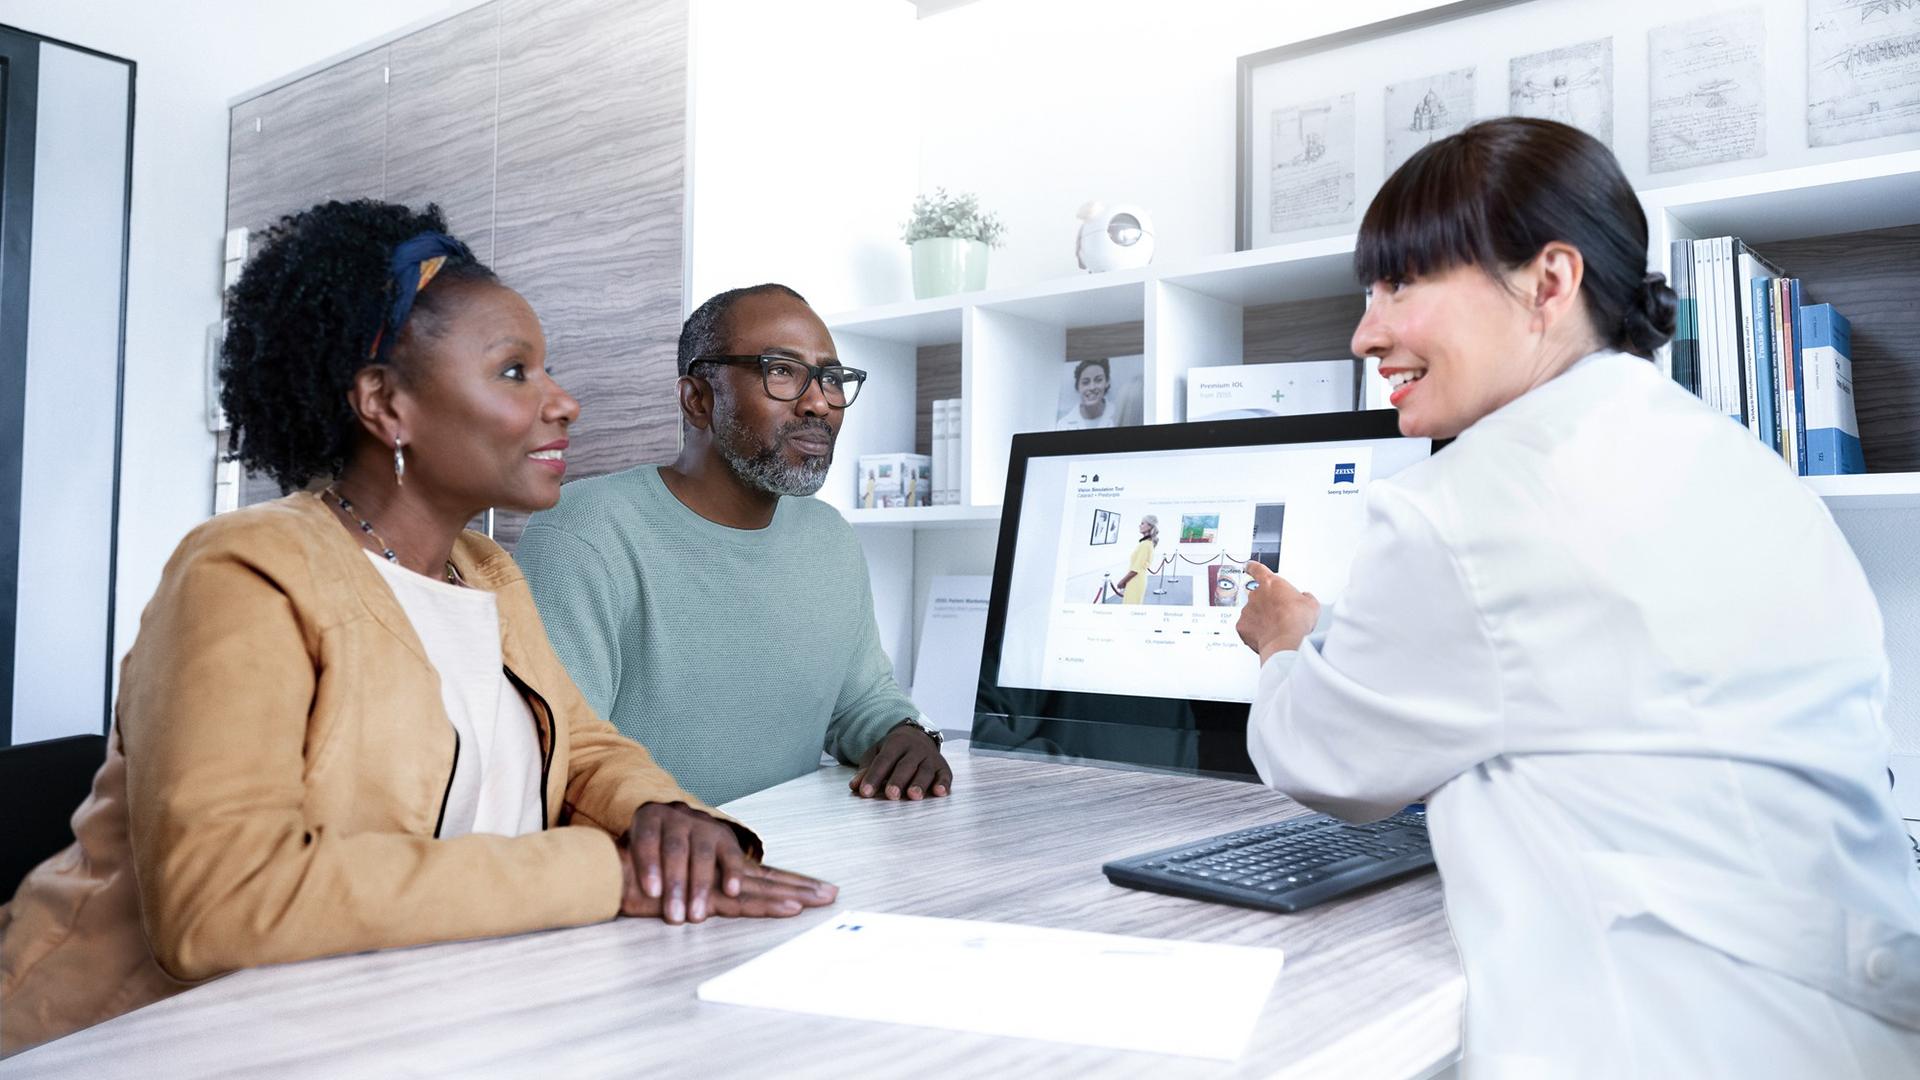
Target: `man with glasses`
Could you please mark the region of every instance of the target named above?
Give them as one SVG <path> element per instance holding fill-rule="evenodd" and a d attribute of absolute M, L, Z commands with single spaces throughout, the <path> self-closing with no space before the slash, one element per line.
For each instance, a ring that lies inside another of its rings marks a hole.
<path fill-rule="evenodd" d="M 867 373 L 838 363 L 831 336 L 804 299 L 784 286 L 769 284 L 715 295 L 689 317 L 680 336 L 678 394 L 684 442 L 677 460 L 568 484 L 557 507 L 532 517 L 516 550 L 554 648 L 593 707 L 627 734 L 642 741 L 680 784 L 712 806 L 815 770 L 823 751 L 859 769 L 849 787 L 861 797 L 914 800 L 947 794 L 953 777 L 939 750 L 939 736 L 897 686 L 878 636 L 866 560 L 850 526 L 831 506 L 809 498 L 825 480 L 844 413 L 857 399 Z"/>

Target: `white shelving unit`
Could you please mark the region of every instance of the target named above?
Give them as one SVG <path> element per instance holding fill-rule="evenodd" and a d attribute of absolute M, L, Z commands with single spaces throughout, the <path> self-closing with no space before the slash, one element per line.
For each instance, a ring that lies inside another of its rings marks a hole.
<path fill-rule="evenodd" d="M 843 360 L 875 373 L 843 436 L 838 463 L 824 496 L 860 525 L 947 527 L 990 520 L 980 510 L 999 505 L 1005 485 L 1005 446 L 1012 433 L 1050 427 L 1051 392 L 1068 330 L 1136 321 L 1145 322 L 1148 421 L 1176 422 L 1183 416 L 1185 377 L 1191 367 L 1240 363 L 1245 309 L 1262 305 L 1343 296 L 1359 291 L 1351 276 L 1353 236 L 1347 235 L 1145 268 L 858 310 L 828 318 Z M 1756 243 L 1920 223 L 1920 151 L 1911 151 L 1643 191 L 1651 232 L 1650 259 L 1664 268 L 1671 239 L 1735 233 Z M 851 461 L 861 453 L 895 451 L 912 445 L 917 347 L 940 344 L 960 345 L 963 407 L 963 505 L 894 512 L 852 511 Z M 1920 473 L 1878 474 L 1864 480 L 1884 505 L 1920 506 Z M 1813 485 L 1838 505 L 1857 506 L 1850 484 L 1823 478 Z"/>
<path fill-rule="evenodd" d="M 1670 273 L 1670 242 L 1676 239 L 1696 239 L 1731 234 L 1755 244 L 1861 232 L 1920 223 L 1920 151 L 1905 151 L 1644 191 L 1640 196 L 1649 220 L 1651 262 Z M 1920 472 L 1879 473 L 1854 476 L 1807 477 L 1806 482 L 1836 510 L 1920 508 Z"/>
<path fill-rule="evenodd" d="M 998 523 L 1001 508 L 996 504 L 983 506 L 955 505 L 902 508 L 842 508 L 842 513 L 850 523 L 857 526 L 881 528 L 910 528 L 951 529 Z"/>
<path fill-rule="evenodd" d="M 990 572 L 1011 434 L 1051 427 L 1055 388 L 1069 331 L 1132 322 L 1144 323 L 1145 415 L 1151 424 L 1182 419 L 1187 372 L 1196 367 L 1240 364 L 1245 350 L 1246 314 L 1252 307 L 1323 300 L 1350 304 L 1359 290 L 1352 277 L 1353 236 L 1346 235 L 1103 274 L 851 311 L 827 319 L 843 362 L 868 369 L 874 377 L 843 429 L 835 469 L 820 497 L 840 508 L 867 544 L 883 626 L 896 657 L 907 656 L 932 574 Z M 1650 264 L 1664 268 L 1671 239 L 1733 233 L 1760 244 L 1920 223 L 1920 151 L 1905 151 L 1642 191 L 1650 228 Z M 963 406 L 961 505 L 894 510 L 854 510 L 853 465 L 860 454 L 897 451 L 914 446 L 918 348 L 930 345 L 958 345 Z M 1835 510 L 1920 508 L 1920 472 L 1810 478 L 1808 482 Z"/>

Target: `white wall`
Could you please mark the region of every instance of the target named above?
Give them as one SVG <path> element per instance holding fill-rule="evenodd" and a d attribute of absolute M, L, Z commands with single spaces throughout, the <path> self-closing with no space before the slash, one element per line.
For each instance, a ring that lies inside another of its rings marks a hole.
<path fill-rule="evenodd" d="M 805 295 L 816 309 L 826 313 L 909 298 L 907 250 L 898 236 L 917 188 L 919 125 L 914 43 L 922 37 L 911 4 L 894 0 L 693 0 L 691 250 L 688 308 L 725 289 L 769 281 L 781 281 Z"/>
<path fill-rule="evenodd" d="M 1436 6 L 1421 0 L 1355 0 L 1339 4 L 1276 3 L 1271 0 L 1227 0 L 1177 4 L 1152 0 L 982 0 L 921 22 L 917 61 L 922 98 L 920 184 L 978 192 L 984 207 L 999 212 L 1009 228 L 1006 246 L 990 257 L 990 289 L 1079 273 L 1073 254 L 1078 206 L 1091 199 L 1137 202 L 1154 217 L 1157 263 L 1234 249 L 1235 60 L 1239 56 Z"/>
<path fill-rule="evenodd" d="M 120 656 L 133 642 L 139 616 L 171 551 L 183 534 L 210 514 L 214 443 L 204 427 L 203 355 L 206 325 L 219 317 L 228 130 L 227 103 L 232 96 L 373 38 L 449 9 L 447 0 L 330 0 L 325 4 L 257 3 L 244 0 L 172 0 L 162 3 L 3 0 L 0 23 L 136 61 L 135 123 L 115 651 Z"/>

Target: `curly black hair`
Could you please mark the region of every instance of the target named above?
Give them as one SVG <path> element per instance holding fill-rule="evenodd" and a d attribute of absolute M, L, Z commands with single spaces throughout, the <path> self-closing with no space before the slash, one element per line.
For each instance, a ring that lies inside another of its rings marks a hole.
<path fill-rule="evenodd" d="M 725 353 L 727 349 L 728 322 L 733 305 L 745 297 L 771 292 L 783 294 L 806 304 L 805 298 L 789 287 L 775 282 L 728 290 L 706 300 L 685 320 L 678 342 L 678 375 L 686 376 L 695 357 Z"/>
<path fill-rule="evenodd" d="M 403 206 L 370 200 L 331 201 L 282 219 L 268 232 L 265 246 L 248 263 L 227 296 L 227 329 L 220 356 L 221 402 L 231 426 L 232 455 L 251 470 L 269 475 L 286 491 L 303 487 L 316 477 L 335 477 L 344 466 L 361 426 L 346 397 L 355 375 L 372 362 L 368 353 L 392 306 L 395 286 L 388 274 L 392 253 L 399 244 L 423 232 L 445 232 L 445 221 L 436 205 L 417 212 Z M 390 353 L 392 363 L 404 366 L 407 340 L 433 330 L 436 297 L 445 300 L 448 281 L 494 282 L 495 274 L 459 244 L 429 288 L 420 293 L 402 339 Z"/>

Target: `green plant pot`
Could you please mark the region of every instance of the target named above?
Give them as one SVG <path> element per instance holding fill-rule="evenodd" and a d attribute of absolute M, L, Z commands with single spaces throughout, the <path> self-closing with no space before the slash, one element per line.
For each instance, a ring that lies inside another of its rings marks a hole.
<path fill-rule="evenodd" d="M 981 241 L 946 237 L 916 240 L 911 246 L 913 287 L 916 298 L 923 299 L 966 291 L 976 291 L 985 288 L 989 247 Z"/>

